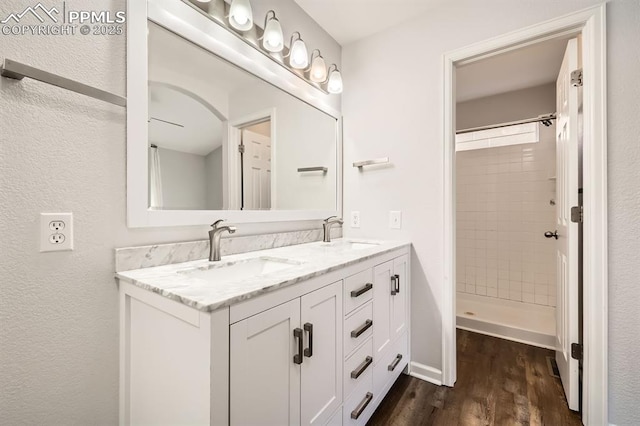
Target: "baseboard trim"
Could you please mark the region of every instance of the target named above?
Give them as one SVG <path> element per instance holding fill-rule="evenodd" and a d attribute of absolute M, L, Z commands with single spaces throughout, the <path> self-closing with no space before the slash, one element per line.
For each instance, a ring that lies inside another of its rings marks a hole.
<path fill-rule="evenodd" d="M 438 369 L 415 362 L 412 361 L 410 364 L 409 373 L 411 376 L 431 383 L 440 386 L 442 385 L 442 371 Z"/>

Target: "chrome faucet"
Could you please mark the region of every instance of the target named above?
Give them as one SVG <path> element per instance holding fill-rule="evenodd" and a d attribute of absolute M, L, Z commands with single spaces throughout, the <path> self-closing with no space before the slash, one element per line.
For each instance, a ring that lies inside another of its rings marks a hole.
<path fill-rule="evenodd" d="M 331 238 L 330 234 L 332 225 L 337 223 L 341 225 L 345 222 L 341 219 L 336 216 L 332 216 L 324 220 L 323 225 L 324 236 L 323 241 L 326 242 L 330 242 Z"/>
<path fill-rule="evenodd" d="M 228 231 L 231 234 L 235 233 L 237 228 L 234 226 L 219 226 L 220 223 L 224 222 L 224 220 L 218 220 L 212 224 L 212 230 L 209 231 L 210 247 L 209 261 L 220 261 L 221 259 L 220 241 L 222 232 Z"/>

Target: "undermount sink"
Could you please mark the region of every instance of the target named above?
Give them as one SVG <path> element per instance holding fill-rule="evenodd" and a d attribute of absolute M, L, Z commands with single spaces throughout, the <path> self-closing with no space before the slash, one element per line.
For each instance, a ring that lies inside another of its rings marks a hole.
<path fill-rule="evenodd" d="M 253 277 L 265 275 L 284 270 L 298 265 L 301 263 L 285 259 L 274 258 L 266 257 L 260 257 L 251 259 L 225 263 L 215 264 L 210 264 L 205 267 L 196 268 L 178 272 L 189 276 L 202 279 L 209 281 L 225 282 L 237 281 Z"/>
<path fill-rule="evenodd" d="M 331 242 L 322 244 L 321 247 L 330 247 L 339 249 L 344 250 L 358 250 L 370 248 L 380 245 L 378 243 L 370 242 L 363 242 L 343 240 L 338 240 Z"/>

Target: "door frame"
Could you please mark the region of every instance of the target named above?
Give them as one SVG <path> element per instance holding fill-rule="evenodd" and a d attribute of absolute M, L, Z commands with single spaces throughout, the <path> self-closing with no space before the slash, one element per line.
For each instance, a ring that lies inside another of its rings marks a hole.
<path fill-rule="evenodd" d="M 235 147 L 239 145 L 241 141 L 241 133 L 243 128 L 266 121 L 270 121 L 270 133 L 272 154 L 271 159 L 272 168 L 271 173 L 271 209 L 275 209 L 277 205 L 276 194 L 276 160 L 275 156 L 276 144 L 276 108 L 269 108 L 246 115 L 233 120 L 225 122 L 227 126 L 226 138 L 223 142 L 223 205 L 224 209 L 240 210 L 241 200 L 240 191 L 241 173 L 239 152 Z"/>
<path fill-rule="evenodd" d="M 583 144 L 584 244 L 583 256 L 584 262 L 584 358 L 583 409 L 582 419 L 584 424 L 607 424 L 608 406 L 608 361 L 607 357 L 608 329 L 607 192 L 606 80 L 606 4 L 601 4 L 446 53 L 443 58 L 443 83 L 444 189 L 444 266 L 442 310 L 442 383 L 452 387 L 456 380 L 456 242 L 455 155 L 455 67 L 543 41 L 565 36 L 582 34 L 583 73 L 585 82 L 583 94 L 584 120 Z"/>

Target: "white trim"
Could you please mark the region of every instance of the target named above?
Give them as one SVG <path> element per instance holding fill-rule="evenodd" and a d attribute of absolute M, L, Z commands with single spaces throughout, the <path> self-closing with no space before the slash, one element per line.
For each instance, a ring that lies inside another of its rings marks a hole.
<path fill-rule="evenodd" d="M 294 222 L 299 225 L 304 221 L 319 220 L 334 215 L 341 215 L 342 200 L 341 173 L 337 175 L 336 208 L 324 210 L 293 210 L 251 211 L 229 210 L 218 211 L 152 210 L 148 208 L 148 182 L 147 167 L 140 167 L 148 163 L 147 146 L 147 104 L 148 100 L 147 23 L 148 19 L 195 43 L 277 87 L 336 119 L 336 133 L 341 136 L 340 112 L 330 105 L 330 96 L 311 86 L 305 81 L 265 56 L 262 52 L 238 38 L 227 29 L 207 18 L 183 2 L 171 0 L 128 0 L 127 48 L 127 223 L 129 227 L 188 226 L 209 224 L 219 216 L 235 223 L 264 223 L 260 229 L 267 232 L 271 226 L 268 222 Z M 337 139 L 337 153 L 341 152 L 342 141 Z M 337 158 L 337 165 L 341 166 L 342 158 Z"/>
<path fill-rule="evenodd" d="M 409 365 L 409 375 L 436 385 L 441 387 L 442 383 L 442 374 L 441 370 L 412 361 Z"/>
<path fill-rule="evenodd" d="M 607 224 L 606 89 L 606 37 L 605 22 L 606 3 L 512 32 L 447 53 L 443 57 L 444 84 L 443 99 L 444 171 L 444 281 L 442 313 L 442 383 L 452 387 L 456 380 L 456 353 L 455 330 L 456 325 L 455 262 L 455 177 L 453 164 L 455 143 L 455 66 L 463 61 L 467 63 L 535 42 L 563 35 L 583 33 L 583 72 L 586 83 L 584 87 L 584 199 L 585 214 L 584 233 L 584 342 L 585 346 L 583 396 L 583 424 L 607 424 L 608 385 L 607 368 L 607 319 L 608 305 Z"/>

